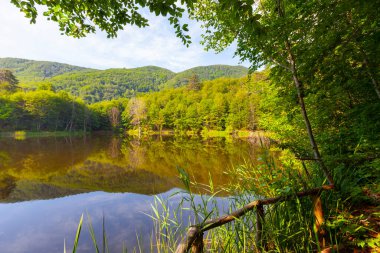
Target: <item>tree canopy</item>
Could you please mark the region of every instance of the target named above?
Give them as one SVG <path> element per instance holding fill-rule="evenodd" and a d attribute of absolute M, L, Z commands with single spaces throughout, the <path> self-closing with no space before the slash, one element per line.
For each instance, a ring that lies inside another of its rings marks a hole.
<path fill-rule="evenodd" d="M 0 69 L 0 93 L 1 91 L 6 92 L 12 92 L 16 91 L 17 87 L 18 81 L 11 71 L 6 69 Z"/>
<path fill-rule="evenodd" d="M 58 23 L 61 31 L 67 35 L 75 37 L 83 37 L 87 34 L 96 32 L 96 28 L 106 32 L 109 37 L 116 37 L 118 32 L 123 29 L 127 25 L 134 25 L 138 27 L 145 27 L 149 25 L 148 19 L 144 17 L 144 10 L 148 10 L 157 15 L 168 17 L 168 21 L 173 25 L 176 34 L 186 46 L 190 44 L 190 36 L 185 33 L 188 31 L 187 24 L 180 25 L 180 19 L 185 11 L 185 7 L 191 8 L 193 4 L 193 0 L 182 0 L 178 2 L 174 0 L 128 0 L 124 1 L 116 0 L 106 0 L 84 1 L 77 2 L 69 0 L 50 1 L 46 0 L 11 0 L 12 3 L 19 8 L 32 23 L 35 23 L 37 16 L 40 11 L 37 7 L 41 5 L 46 7 L 42 14 L 49 19 Z"/>

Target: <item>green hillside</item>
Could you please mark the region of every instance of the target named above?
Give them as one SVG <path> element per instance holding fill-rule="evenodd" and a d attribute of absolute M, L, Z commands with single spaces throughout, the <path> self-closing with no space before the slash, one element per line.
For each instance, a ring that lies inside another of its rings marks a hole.
<path fill-rule="evenodd" d="M 174 76 L 176 74 L 168 70 L 163 68 L 152 66 L 129 69 L 112 69 L 87 72 L 76 72 L 68 73 L 51 78 L 49 81 L 56 91 L 63 90 L 81 98 L 90 103 L 122 97 L 131 97 L 139 93 L 143 93 L 153 91 L 158 91 L 159 87 Z"/>
<path fill-rule="evenodd" d="M 128 98 L 132 97 L 139 93 L 144 93 L 154 91 L 158 91 L 163 89 L 180 87 L 188 84 L 190 78 L 197 76 L 200 81 L 213 80 L 222 77 L 241 77 L 247 75 L 248 71 L 247 68 L 240 66 L 216 65 L 196 67 L 179 73 L 175 73 L 167 69 L 154 66 L 148 66 L 130 69 L 118 69 L 98 70 L 85 68 L 53 62 L 34 61 L 30 60 L 13 58 L 0 58 L 0 68 L 10 69 L 21 83 L 18 85 L 27 90 L 44 89 L 48 89 L 52 88 L 56 91 L 65 91 L 89 103 L 93 103 L 106 100 L 116 99 L 121 97 Z"/>
<path fill-rule="evenodd" d="M 37 61 L 24 59 L 14 58 L 0 58 L 0 68 L 3 68 L 11 70 L 20 82 L 25 82 L 27 83 L 44 80 L 44 79 L 70 72 L 76 71 L 91 70 L 91 69 L 61 63 L 45 61 Z"/>
<path fill-rule="evenodd" d="M 180 87 L 186 85 L 188 81 L 192 76 L 197 75 L 200 81 L 213 80 L 222 77 L 237 78 L 245 76 L 248 74 L 248 68 L 241 66 L 217 65 L 212 65 L 208 66 L 201 66 L 192 68 L 178 73 L 161 88 L 171 88 Z"/>

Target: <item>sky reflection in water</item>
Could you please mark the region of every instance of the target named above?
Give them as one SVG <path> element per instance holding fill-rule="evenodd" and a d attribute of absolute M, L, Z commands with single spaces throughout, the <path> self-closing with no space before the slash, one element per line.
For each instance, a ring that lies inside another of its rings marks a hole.
<path fill-rule="evenodd" d="M 90 215 L 96 236 L 101 244 L 103 214 L 105 219 L 110 252 L 121 252 L 123 244 L 127 245 L 129 251 L 136 246 L 136 234 L 138 234 L 143 247 L 149 252 L 150 236 L 152 232 L 152 220 L 145 214 L 150 214 L 155 194 L 160 194 L 164 199 L 173 194 L 181 185 L 178 179 L 177 166 L 184 167 L 197 182 L 208 183 L 209 171 L 216 185 L 221 185 L 229 180 L 223 172 L 227 167 L 257 159 L 258 148 L 246 141 L 222 140 L 207 141 L 188 139 L 163 139 L 128 140 L 106 135 L 83 138 L 46 138 L 17 141 L 10 139 L 0 139 L 0 251 L 6 253 L 63 252 L 63 244 L 66 239 L 67 248 L 70 252 L 81 213 L 86 215 L 78 252 L 94 252 L 88 229 L 86 213 Z M 181 200 L 179 195 L 170 199 L 173 205 Z"/>

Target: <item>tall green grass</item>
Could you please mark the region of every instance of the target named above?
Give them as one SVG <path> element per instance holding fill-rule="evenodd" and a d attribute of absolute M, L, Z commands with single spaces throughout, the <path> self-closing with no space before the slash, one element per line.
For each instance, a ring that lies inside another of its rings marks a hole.
<path fill-rule="evenodd" d="M 231 184 L 226 186 L 221 189 L 229 195 L 228 205 L 223 208 L 218 203 L 216 196 L 218 192 L 214 187 L 211 179 L 208 185 L 200 185 L 195 182 L 191 182 L 186 172 L 180 169 L 179 173 L 186 191 L 178 193 L 184 195 L 183 200 L 175 207 L 170 206 L 170 201 L 156 197 L 155 203 L 152 207 L 153 211 L 152 219 L 155 223 L 155 236 L 157 252 L 174 252 L 180 241 L 186 233 L 189 224 L 197 224 L 201 226 L 208 219 L 217 218 L 223 214 L 228 213 L 240 208 L 254 200 L 294 193 L 313 187 L 317 182 L 310 181 L 301 163 L 293 158 L 291 153 L 285 152 L 280 157 L 279 163 L 269 151 L 259 158 L 261 162 L 258 166 L 254 166 L 248 161 L 243 165 L 232 168 L 227 174 L 231 179 Z M 229 224 L 208 231 L 204 236 L 205 250 L 209 252 L 253 252 L 258 251 L 281 252 L 314 252 L 320 249 L 316 234 L 313 229 L 314 221 L 312 200 L 308 198 L 295 199 L 265 207 L 265 217 L 263 221 L 262 243 L 258 245 L 255 240 L 257 220 L 255 210 Z M 183 217 L 189 217 L 185 224 Z M 207 194 L 196 195 L 199 191 Z M 309 173 L 313 172 L 312 167 Z"/>
<path fill-rule="evenodd" d="M 78 225 L 76 234 L 73 245 L 72 253 L 76 253 L 78 245 L 81 232 L 82 228 L 83 220 L 83 214 L 82 214 Z M 66 242 L 64 239 L 64 253 L 66 253 Z"/>

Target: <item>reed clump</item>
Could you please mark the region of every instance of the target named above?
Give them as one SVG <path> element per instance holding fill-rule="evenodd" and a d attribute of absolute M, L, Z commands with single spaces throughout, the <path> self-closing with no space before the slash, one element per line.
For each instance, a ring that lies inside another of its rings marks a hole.
<path fill-rule="evenodd" d="M 231 168 L 225 175 L 231 177 L 231 183 L 221 189 L 229 197 L 221 199 L 217 196 L 220 191 L 214 188 L 211 178 L 208 185 L 200 185 L 195 182 L 191 182 L 186 172 L 180 168 L 179 172 L 185 191 L 177 193 L 182 195 L 182 201 L 174 207 L 170 207 L 170 200 L 165 200 L 158 198 L 153 207 L 154 213 L 152 218 L 155 222 L 155 240 L 160 243 L 155 244 L 155 252 L 174 252 L 190 226 L 197 225 L 198 231 L 204 231 L 203 242 L 203 249 L 208 252 L 319 252 L 325 248 L 335 252 L 343 252 L 350 249 L 367 249 L 380 247 L 380 242 L 375 229 L 368 221 L 366 225 L 360 225 L 360 217 L 347 216 L 352 199 L 345 198 L 339 191 L 323 192 L 303 198 L 296 197 L 296 193 L 313 189 L 326 183 L 326 181 L 315 163 L 300 161 L 290 152 L 285 150 L 279 155 L 268 150 L 260 158 L 261 164 L 254 166 L 248 161 L 243 165 Z M 209 230 L 205 224 L 210 224 L 210 220 L 217 218 L 224 214 L 228 214 L 245 206 L 255 200 L 261 200 L 280 196 L 290 196 L 286 200 L 264 206 L 263 217 L 256 215 L 257 209 L 251 211 L 229 223 Z M 339 188 L 349 187 L 347 180 L 354 182 L 355 173 L 347 173 L 343 185 L 338 180 Z M 322 207 L 319 214 L 315 213 L 316 200 L 320 201 Z M 317 220 L 318 215 L 323 219 L 322 223 Z M 188 217 L 187 222 L 183 221 L 183 217 Z M 198 191 L 206 194 L 197 195 Z M 378 218 L 379 213 L 372 213 Z M 259 234 L 261 240 L 256 240 Z"/>

